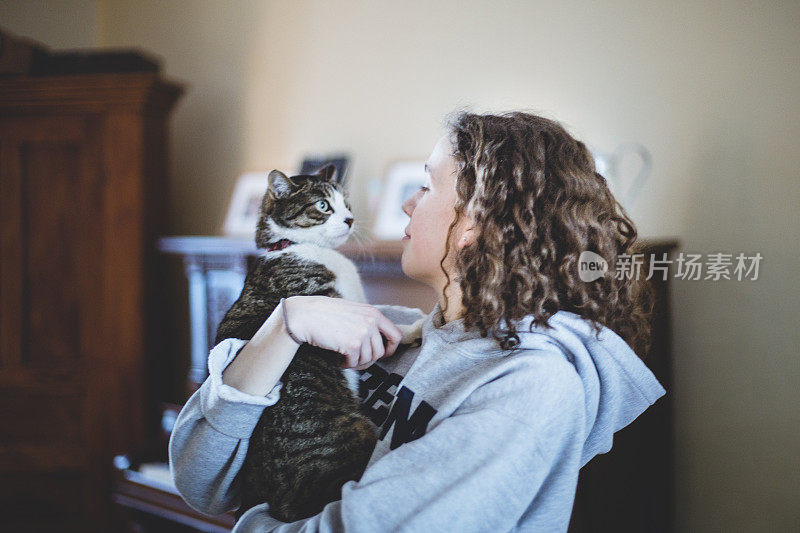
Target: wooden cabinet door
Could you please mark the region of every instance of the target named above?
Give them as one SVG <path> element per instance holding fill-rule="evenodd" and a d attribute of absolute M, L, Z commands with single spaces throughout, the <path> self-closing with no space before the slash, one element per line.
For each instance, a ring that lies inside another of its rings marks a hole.
<path fill-rule="evenodd" d="M 102 119 L 89 114 L 42 117 L 0 117 L 0 383 L 0 498 L 4 531 L 81 531 L 104 530 L 106 504 L 100 487 L 108 483 L 105 473 L 110 462 L 101 446 L 107 423 L 110 361 L 101 360 L 109 317 L 102 305 L 103 272 L 98 269 L 102 243 L 104 181 L 100 164 Z"/>

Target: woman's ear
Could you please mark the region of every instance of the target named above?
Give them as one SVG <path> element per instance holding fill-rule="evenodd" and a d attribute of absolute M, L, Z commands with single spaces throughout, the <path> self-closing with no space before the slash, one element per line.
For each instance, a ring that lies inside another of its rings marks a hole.
<path fill-rule="evenodd" d="M 458 249 L 462 249 L 467 246 L 473 244 L 475 237 L 476 232 L 474 226 L 470 226 L 463 230 L 456 244 Z"/>

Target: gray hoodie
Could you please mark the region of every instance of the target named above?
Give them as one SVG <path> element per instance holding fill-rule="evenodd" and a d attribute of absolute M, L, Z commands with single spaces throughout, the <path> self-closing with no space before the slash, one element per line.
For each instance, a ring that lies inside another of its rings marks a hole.
<path fill-rule="evenodd" d="M 555 329 L 536 327 L 529 333 L 530 316 L 517 323 L 521 345 L 512 352 L 500 350 L 493 338 L 463 329 L 463 319 L 443 324 L 439 303 L 427 317 L 420 309 L 381 305 L 375 306 L 396 324 L 409 324 L 424 317 L 421 343 L 398 349 L 391 357 L 383 358 L 361 373 L 360 392 L 362 402 L 379 428 L 379 440 L 362 478 L 344 484 L 340 500 L 330 503 L 316 516 L 288 524 L 270 517 L 267 503 L 250 508 L 238 521 L 233 532 L 389 531 L 438 532 L 567 531 L 580 468 L 596 455 L 610 451 L 614 433 L 629 424 L 666 391 L 621 337 L 604 327 L 598 340 L 588 323 L 575 314 L 561 310 L 548 321 Z M 247 454 L 248 440 L 263 410 L 279 400 L 281 382 L 265 397 L 251 396 L 222 383 L 221 373 L 247 341 L 226 338 L 210 351 L 208 378 L 188 400 L 175 423 L 169 446 L 170 468 L 178 491 L 191 507 L 208 514 L 218 514 L 238 508 L 239 470 Z"/>

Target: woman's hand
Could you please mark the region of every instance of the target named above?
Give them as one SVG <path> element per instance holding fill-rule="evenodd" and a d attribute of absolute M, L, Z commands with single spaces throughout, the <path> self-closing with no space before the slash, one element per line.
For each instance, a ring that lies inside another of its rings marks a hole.
<path fill-rule="evenodd" d="M 393 355 L 403 335 L 399 328 L 374 307 L 368 304 L 324 296 L 292 296 L 284 300 L 288 328 L 299 340 L 318 347 L 338 352 L 346 356 L 341 367 L 346 368 L 364 369 L 381 357 Z M 386 346 L 381 335 L 386 338 Z"/>

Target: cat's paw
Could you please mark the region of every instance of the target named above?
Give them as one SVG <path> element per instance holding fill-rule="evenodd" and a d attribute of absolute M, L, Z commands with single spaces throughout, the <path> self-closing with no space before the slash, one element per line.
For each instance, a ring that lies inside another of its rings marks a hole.
<path fill-rule="evenodd" d="M 421 344 L 422 332 L 422 325 L 425 319 L 426 318 L 421 318 L 409 325 L 397 325 L 398 329 L 400 329 L 402 336 L 400 344 L 409 344 L 413 346 L 417 346 Z"/>

